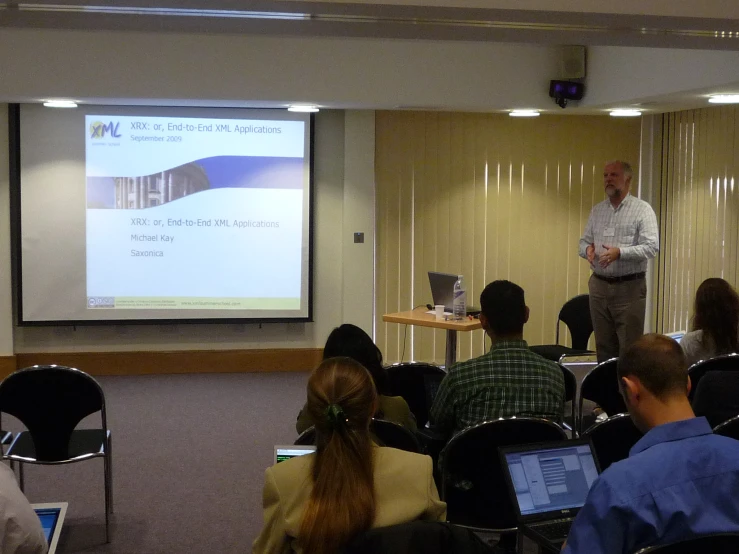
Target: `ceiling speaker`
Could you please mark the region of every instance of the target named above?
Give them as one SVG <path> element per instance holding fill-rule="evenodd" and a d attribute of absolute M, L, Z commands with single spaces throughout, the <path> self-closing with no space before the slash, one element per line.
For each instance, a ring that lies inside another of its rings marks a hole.
<path fill-rule="evenodd" d="M 586 75 L 586 46 L 567 45 L 561 47 L 559 69 L 559 78 L 567 80 L 574 79 L 583 79 Z"/>

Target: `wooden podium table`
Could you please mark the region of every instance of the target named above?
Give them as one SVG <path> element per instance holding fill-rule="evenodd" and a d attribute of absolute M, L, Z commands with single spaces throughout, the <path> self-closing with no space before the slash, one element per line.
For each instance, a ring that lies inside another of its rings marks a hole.
<path fill-rule="evenodd" d="M 437 328 L 446 330 L 446 343 L 445 366 L 447 371 L 456 360 L 457 331 L 471 331 L 482 328 L 479 319 L 450 320 L 437 320 L 435 314 L 427 314 L 427 308 L 423 307 L 410 311 L 387 314 L 383 315 L 383 322 L 396 323 L 426 327 Z M 446 317 L 452 318 L 451 314 Z"/>

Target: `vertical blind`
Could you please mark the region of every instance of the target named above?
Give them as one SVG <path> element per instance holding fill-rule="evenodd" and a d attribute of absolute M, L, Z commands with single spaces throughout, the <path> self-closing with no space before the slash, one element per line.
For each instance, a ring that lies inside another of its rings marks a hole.
<path fill-rule="evenodd" d="M 576 294 L 587 292 L 588 264 L 578 257 L 578 243 L 592 206 L 604 198 L 602 172 L 606 162 L 616 159 L 628 160 L 637 169 L 640 146 L 640 121 L 632 119 L 616 119 L 605 116 L 543 116 L 533 119 L 512 118 L 504 114 L 455 113 L 390 111 L 376 113 L 376 340 L 388 362 L 414 360 L 443 362 L 445 331 L 382 322 L 382 314 L 403 311 L 432 302 L 427 271 L 438 271 L 464 275 L 468 302 L 479 306 L 479 294 L 488 282 L 506 278 L 524 287 L 531 315 L 524 334 L 530 344 L 554 343 L 557 313 L 564 302 Z M 459 333 L 458 359 L 465 359 L 482 354 L 485 348 L 484 332 Z M 569 336 L 562 326 L 559 341 L 569 345 Z"/>
<path fill-rule="evenodd" d="M 739 120 L 736 107 L 712 107 L 666 114 L 663 119 L 662 178 L 660 190 L 660 219 L 662 246 L 658 264 L 656 307 L 656 329 L 667 332 L 690 328 L 694 295 L 699 284 L 708 277 L 722 277 L 736 287 L 739 276 L 739 191 L 735 190 L 735 177 L 739 168 L 739 155 L 737 151 L 737 138 L 739 134 Z"/>

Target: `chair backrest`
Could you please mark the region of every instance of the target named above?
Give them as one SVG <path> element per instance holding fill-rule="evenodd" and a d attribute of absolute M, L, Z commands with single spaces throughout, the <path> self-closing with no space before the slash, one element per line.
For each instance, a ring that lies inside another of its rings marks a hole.
<path fill-rule="evenodd" d="M 648 547 L 640 550 L 635 554 L 736 554 L 739 550 L 739 534 L 729 533 L 724 534 L 717 534 L 694 538 L 679 542 L 665 545 Z"/>
<path fill-rule="evenodd" d="M 51 365 L 38 365 L 19 370 L 10 375 L 0 383 L 0 413 L 7 413 L 17 418 L 28 430 L 34 442 L 37 459 L 43 461 L 54 461 L 67 459 L 69 455 L 68 448 L 72 433 L 81 420 L 94 413 L 101 412 L 102 428 L 107 429 L 104 395 L 102 389 L 95 379 L 80 370 L 63 366 Z"/>
<path fill-rule="evenodd" d="M 562 364 L 558 364 L 562 370 L 564 378 L 565 390 L 565 402 L 575 402 L 576 395 L 577 391 L 577 378 L 573 372 Z"/>
<path fill-rule="evenodd" d="M 696 415 L 706 417 L 713 428 L 721 423 L 739 414 L 739 370 L 725 370 L 717 369 L 706 372 L 700 379 L 693 395 L 691 404 Z"/>
<path fill-rule="evenodd" d="M 575 437 L 577 434 L 576 407 L 577 383 L 577 378 L 573 372 L 562 364 L 558 364 L 562 370 L 564 378 L 565 388 L 565 402 L 570 402 L 571 404 L 570 424 L 575 431 Z"/>
<path fill-rule="evenodd" d="M 490 554 L 490 548 L 470 530 L 447 523 L 417 520 L 411 522 L 390 526 L 371 529 L 361 534 L 353 540 L 343 549 L 342 554 Z"/>
<path fill-rule="evenodd" d="M 316 445 L 316 438 L 315 427 L 311 426 L 300 434 L 297 438 L 294 443 L 296 445 Z"/>
<path fill-rule="evenodd" d="M 581 436 L 590 438 L 602 472 L 614 463 L 628 457 L 630 449 L 643 437 L 643 433 L 636 427 L 629 415 L 623 413 L 612 416 L 605 420 L 596 423 L 584 432 Z"/>
<path fill-rule="evenodd" d="M 578 431 L 582 433 L 583 403 L 585 399 L 595 402 L 610 416 L 628 411 L 618 388 L 617 367 L 617 358 L 613 358 L 599 364 L 594 368 L 583 378 L 580 389 L 578 420 Z"/>
<path fill-rule="evenodd" d="M 593 331 L 593 327 L 589 305 L 589 294 L 582 294 L 574 297 L 567 301 L 562 307 L 559 313 L 557 326 L 556 341 L 559 345 L 559 321 L 564 322 L 570 333 L 572 340 L 572 348 L 576 350 L 587 350 L 587 345 Z"/>
<path fill-rule="evenodd" d="M 485 529 L 509 529 L 516 526 L 516 511 L 510 500 L 497 448 L 504 446 L 562 440 L 566 439 L 566 434 L 560 426 L 548 420 L 525 417 L 511 417 L 481 423 L 460 431 L 450 440 L 442 454 L 441 465 L 442 497 L 447 503 L 447 514 L 449 522 Z"/>
<path fill-rule="evenodd" d="M 371 425 L 371 430 L 380 445 L 416 453 L 422 453 L 422 448 L 414 433 L 405 427 L 395 422 L 373 418 Z"/>
<path fill-rule="evenodd" d="M 732 438 L 739 440 L 739 415 L 731 418 L 718 425 L 714 429 L 714 433 Z"/>
<path fill-rule="evenodd" d="M 692 365 L 688 370 L 691 381 L 691 390 L 688 397 L 692 400 L 699 383 L 702 378 L 707 372 L 716 370 L 727 371 L 739 370 L 739 354 L 731 353 L 700 361 Z"/>
<path fill-rule="evenodd" d="M 381 446 L 385 446 L 416 453 L 422 453 L 422 448 L 414 433 L 401 425 L 394 422 L 373 418 L 370 429 L 374 437 Z M 311 426 L 298 436 L 294 443 L 296 445 L 312 445 L 316 444 L 316 438 L 315 427 Z"/>
<path fill-rule="evenodd" d="M 431 403 L 440 383 L 446 374 L 444 370 L 438 366 L 429 363 L 410 362 L 394 364 L 387 368 L 388 394 L 403 397 L 407 402 L 419 425 L 423 426 L 428 420 Z"/>

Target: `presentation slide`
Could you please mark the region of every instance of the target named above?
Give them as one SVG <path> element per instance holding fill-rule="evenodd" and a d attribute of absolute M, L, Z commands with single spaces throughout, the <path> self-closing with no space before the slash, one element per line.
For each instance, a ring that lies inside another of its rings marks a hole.
<path fill-rule="evenodd" d="M 306 115 L 273 110 L 198 110 L 151 108 L 88 107 L 71 112 L 32 106 L 21 106 L 21 181 L 22 322 L 148 320 L 310 319 L 310 120 Z M 43 276 L 37 273 L 40 266 L 47 266 Z M 49 262 L 55 269 L 49 279 Z"/>

